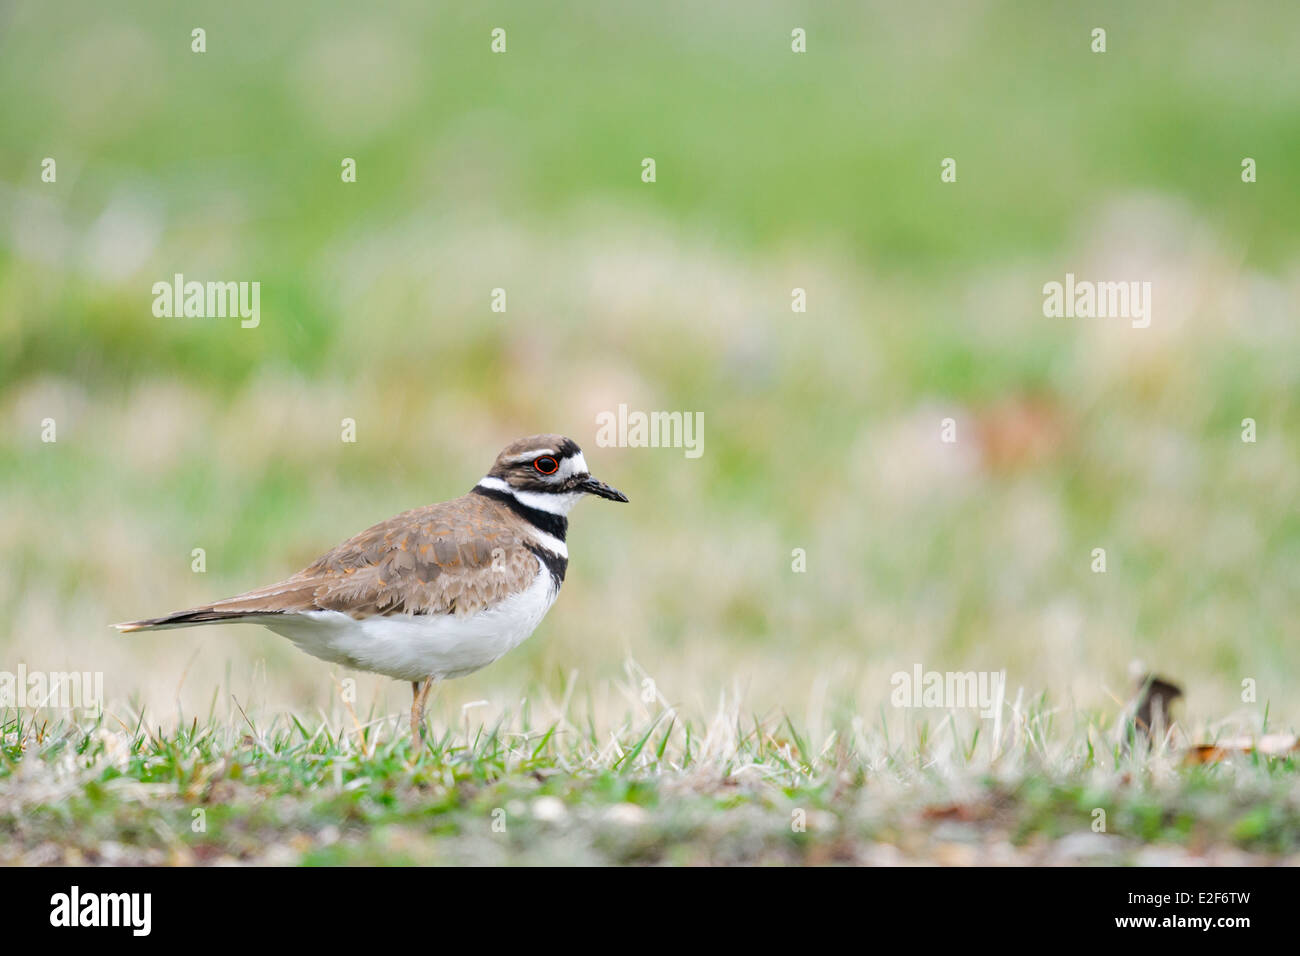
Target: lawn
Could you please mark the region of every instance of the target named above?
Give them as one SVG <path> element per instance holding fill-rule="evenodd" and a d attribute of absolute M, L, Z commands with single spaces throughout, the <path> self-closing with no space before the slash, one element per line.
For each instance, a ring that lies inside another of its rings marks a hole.
<path fill-rule="evenodd" d="M 233 724 L 211 714 L 169 731 L 108 718 L 88 724 L 7 721 L 0 770 L 0 862 L 33 864 L 718 864 L 1166 865 L 1190 863 L 1228 865 L 1300 862 L 1300 810 L 1296 760 L 1246 756 L 1192 767 L 1176 748 L 1125 740 L 1098 715 L 1052 708 L 1045 699 L 1008 707 L 1009 722 L 999 737 L 957 731 L 959 717 L 908 728 L 850 719 L 823 738 L 810 738 L 787 718 L 751 716 L 729 701 L 707 719 L 691 721 L 668 709 L 602 729 L 546 698 L 544 717 L 528 705 L 485 726 L 467 712 L 462 726 L 436 729 L 420 747 L 384 716 L 336 724 L 280 715 L 262 724 L 241 711 Z"/>

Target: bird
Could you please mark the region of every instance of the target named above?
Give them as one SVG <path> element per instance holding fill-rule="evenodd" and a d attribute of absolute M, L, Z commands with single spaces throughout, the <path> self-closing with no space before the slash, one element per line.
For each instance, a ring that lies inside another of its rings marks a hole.
<path fill-rule="evenodd" d="M 566 538 L 569 511 L 587 495 L 625 503 L 628 496 L 592 476 L 579 445 L 563 435 L 540 433 L 507 444 L 485 476 L 464 496 L 400 513 L 349 538 L 300 571 L 279 582 L 198 607 L 161 616 L 111 625 L 123 633 L 240 622 L 261 624 L 316 658 L 412 683 L 413 698 L 410 716 L 412 738 L 424 743 L 424 711 L 430 692 L 439 681 L 465 676 L 490 664 L 531 636 L 556 599 L 568 565 Z"/>

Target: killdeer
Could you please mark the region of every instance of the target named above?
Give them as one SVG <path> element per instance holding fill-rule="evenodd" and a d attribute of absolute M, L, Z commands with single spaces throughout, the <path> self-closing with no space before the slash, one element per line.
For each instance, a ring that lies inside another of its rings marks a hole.
<path fill-rule="evenodd" d="M 412 685 L 411 732 L 423 740 L 425 703 L 437 681 L 462 676 L 488 665 L 522 642 L 534 631 L 555 600 L 567 569 L 567 514 L 586 494 L 626 503 L 627 496 L 593 477 L 577 444 L 561 435 L 539 435 L 518 440 L 502 450 L 488 474 L 465 496 L 401 513 L 352 537 L 286 580 L 207 605 L 159 617 L 114 625 L 119 631 L 130 632 L 233 622 L 260 623 L 320 659 L 409 681 Z"/>

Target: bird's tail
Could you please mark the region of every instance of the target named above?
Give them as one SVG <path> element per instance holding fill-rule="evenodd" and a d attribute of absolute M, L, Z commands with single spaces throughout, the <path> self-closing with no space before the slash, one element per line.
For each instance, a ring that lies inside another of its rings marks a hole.
<path fill-rule="evenodd" d="M 308 582 L 303 582 L 296 577 L 283 582 L 248 592 L 207 605 L 173 613 L 163 616 L 111 625 L 123 633 L 245 621 L 258 622 L 284 614 L 313 608 L 314 587 Z"/>
<path fill-rule="evenodd" d="M 174 613 L 160 617 L 120 623 L 110 625 L 122 633 L 189 627 L 210 624 L 250 621 L 268 616 L 266 611 L 223 610 L 213 607 L 202 607 Z"/>

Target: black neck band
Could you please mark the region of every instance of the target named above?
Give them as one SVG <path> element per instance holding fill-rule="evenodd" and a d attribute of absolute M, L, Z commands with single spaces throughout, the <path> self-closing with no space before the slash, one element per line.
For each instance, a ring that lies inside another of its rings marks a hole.
<path fill-rule="evenodd" d="M 517 515 L 527 521 L 539 530 L 563 542 L 567 532 L 567 518 L 525 505 L 509 492 L 475 485 L 473 492 L 490 498 L 506 505 Z"/>

